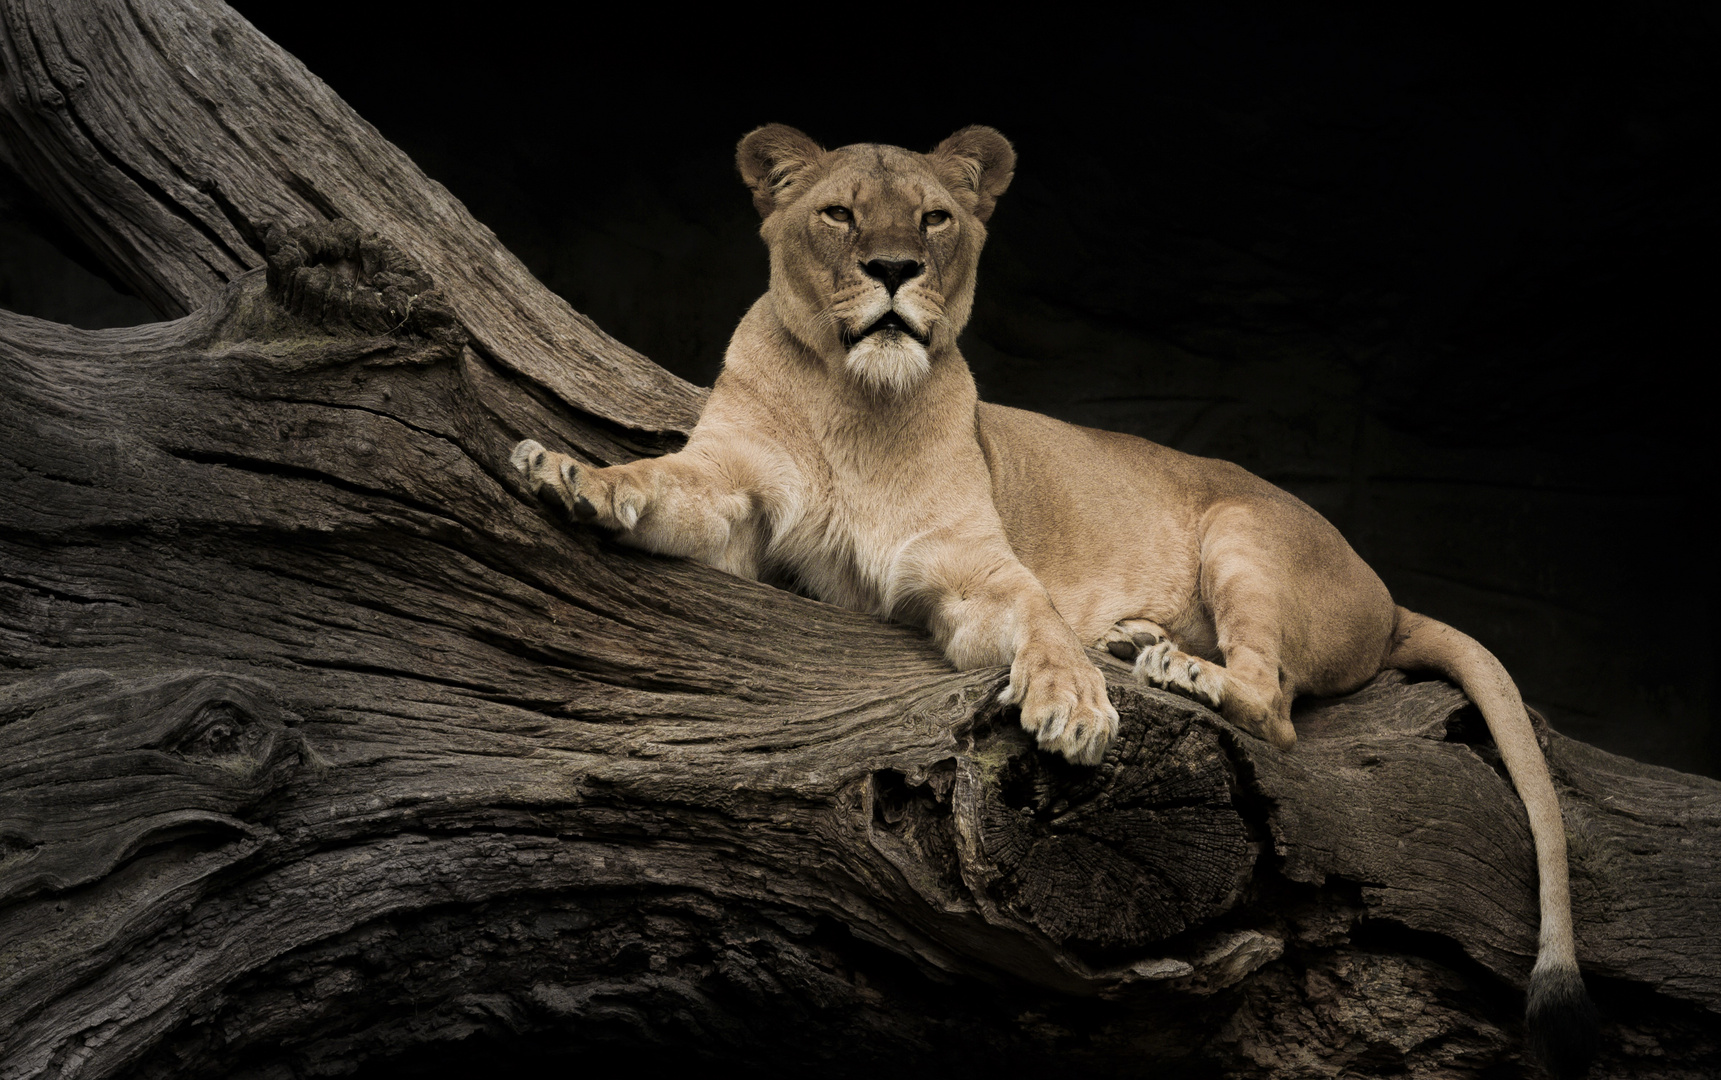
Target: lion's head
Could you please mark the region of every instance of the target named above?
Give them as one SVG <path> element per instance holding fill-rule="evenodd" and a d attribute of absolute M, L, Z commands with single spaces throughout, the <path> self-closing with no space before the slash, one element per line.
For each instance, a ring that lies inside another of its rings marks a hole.
<path fill-rule="evenodd" d="M 771 256 L 771 297 L 786 328 L 805 345 L 878 393 L 900 393 L 916 387 L 940 355 L 949 351 L 971 313 L 977 260 L 986 235 L 984 224 L 1013 176 L 1015 154 L 1008 141 L 991 127 L 963 128 L 926 155 L 887 145 L 858 144 L 827 152 L 798 129 L 770 124 L 748 134 L 738 146 L 738 167 L 764 220 L 761 230 Z"/>

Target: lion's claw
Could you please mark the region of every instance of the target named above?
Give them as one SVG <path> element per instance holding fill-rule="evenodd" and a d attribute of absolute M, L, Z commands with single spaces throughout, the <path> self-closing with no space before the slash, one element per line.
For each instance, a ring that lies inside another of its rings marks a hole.
<path fill-rule="evenodd" d="M 1060 665 L 1025 648 L 1013 666 L 1010 685 L 999 695 L 1001 704 L 1021 701 L 1021 725 L 1035 737 L 1039 748 L 1061 754 L 1075 764 L 1096 765 L 1101 761 L 1117 730 L 1118 714 L 1108 699 L 1103 676 L 1082 656 Z"/>
<path fill-rule="evenodd" d="M 1178 650 L 1173 642 L 1167 639 L 1141 652 L 1136 659 L 1135 674 L 1141 682 L 1188 697 L 1216 711 L 1224 700 L 1224 678 L 1222 669 Z"/>

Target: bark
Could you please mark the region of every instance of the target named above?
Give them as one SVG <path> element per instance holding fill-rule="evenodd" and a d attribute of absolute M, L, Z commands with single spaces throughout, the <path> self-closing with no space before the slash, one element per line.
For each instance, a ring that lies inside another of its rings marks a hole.
<path fill-rule="evenodd" d="M 1352 698 L 1302 708 L 1297 749 L 1281 754 L 1186 700 L 1134 687 L 1109 659 L 1123 730 L 1105 765 L 1081 770 L 1043 756 L 993 703 L 1003 671 L 952 672 L 920 634 L 688 563 L 645 556 L 549 517 L 507 467 L 508 449 L 527 434 L 601 464 L 673 448 L 697 411 L 699 393 L 609 339 L 541 286 L 465 211 L 303 69 L 228 10 L 210 3 L 13 3 L 0 9 L 0 137 L 4 162 L 108 267 L 175 321 L 94 333 L 0 313 L 0 1077 L 328 1075 L 379 1062 L 428 1071 L 458 1060 L 715 1061 L 859 1072 L 906 1059 L 975 1067 L 1277 1076 L 1399 1071 L 1426 1077 L 1523 1074 L 1520 992 L 1535 950 L 1534 865 L 1525 817 L 1473 711 L 1449 685 L 1384 677 Z M 1712 1029 L 1721 1006 L 1721 784 L 1614 757 L 1546 733 L 1571 839 L 1579 950 L 1605 1015 L 1603 1075 L 1709 1075 L 1721 1061 Z"/>

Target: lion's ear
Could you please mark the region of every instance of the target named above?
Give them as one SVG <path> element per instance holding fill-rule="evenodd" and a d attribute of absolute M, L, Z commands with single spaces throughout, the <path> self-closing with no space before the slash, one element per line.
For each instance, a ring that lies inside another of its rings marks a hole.
<path fill-rule="evenodd" d="M 737 166 L 746 185 L 752 191 L 754 203 L 762 218 L 770 215 L 783 195 L 799 175 L 823 156 L 824 149 L 800 130 L 781 124 L 769 124 L 752 131 L 741 140 L 737 149 Z"/>
<path fill-rule="evenodd" d="M 969 208 L 981 222 L 988 221 L 998 197 L 1004 193 L 1013 178 L 1016 155 L 1009 141 L 995 129 L 977 125 L 966 127 L 947 138 L 936 147 L 930 156 L 940 179 L 955 194 L 969 203 Z"/>

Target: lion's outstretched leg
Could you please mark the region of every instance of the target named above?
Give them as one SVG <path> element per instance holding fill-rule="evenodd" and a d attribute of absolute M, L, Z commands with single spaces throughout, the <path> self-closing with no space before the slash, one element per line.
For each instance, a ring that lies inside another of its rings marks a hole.
<path fill-rule="evenodd" d="M 758 530 L 753 499 L 738 487 L 720 462 L 688 451 L 605 468 L 584 467 L 567 455 L 550 451 L 532 439 L 518 443 L 510 459 L 535 494 L 562 507 L 575 519 L 615 531 L 624 542 L 656 553 L 689 557 L 741 576 L 757 577 Z"/>

